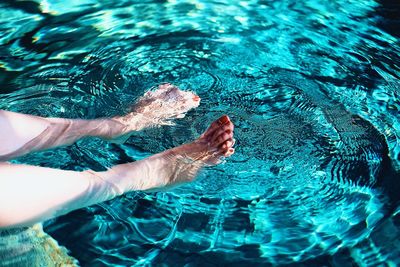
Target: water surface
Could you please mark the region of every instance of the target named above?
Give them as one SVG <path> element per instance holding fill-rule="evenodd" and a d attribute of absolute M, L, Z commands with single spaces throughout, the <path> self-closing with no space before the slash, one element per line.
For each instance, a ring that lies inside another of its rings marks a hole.
<path fill-rule="evenodd" d="M 257 1 L 175 1 L 67 1 L 38 1 L 3 1 L 0 5 L 0 108 L 38 115 L 74 118 L 94 118 L 124 113 L 134 101 L 148 89 L 162 82 L 169 82 L 197 92 L 202 99 L 201 105 L 172 127 L 163 127 L 134 134 L 125 144 L 115 144 L 92 138 L 82 140 L 71 146 L 25 156 L 17 161 L 43 166 L 77 170 L 87 169 L 102 170 L 113 165 L 133 161 L 192 140 L 204 131 L 209 123 L 222 114 L 229 114 L 236 126 L 236 154 L 220 165 L 204 170 L 196 181 L 167 192 L 150 193 L 134 192 L 105 203 L 77 211 L 47 223 L 45 228 L 85 266 L 221 266 L 226 265 L 241 266 L 253 264 L 260 266 L 376 266 L 380 264 L 399 265 L 400 211 L 399 205 L 400 135 L 400 54 L 398 6 L 387 1 Z"/>

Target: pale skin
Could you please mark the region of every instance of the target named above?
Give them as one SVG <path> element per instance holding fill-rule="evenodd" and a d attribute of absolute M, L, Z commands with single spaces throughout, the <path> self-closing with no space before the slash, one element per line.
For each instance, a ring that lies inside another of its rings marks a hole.
<path fill-rule="evenodd" d="M 176 87 L 169 84 L 164 84 L 154 91 L 150 91 L 141 98 L 130 113 L 124 116 L 92 120 L 77 120 L 39 117 L 0 110 L 0 229 L 26 226 L 65 214 L 74 210 L 105 201 L 134 190 L 151 190 L 193 180 L 199 170 L 205 166 L 217 164 L 221 157 L 229 157 L 234 153 L 233 124 L 227 116 L 223 116 L 212 123 L 206 131 L 195 141 L 170 149 L 139 161 L 115 166 L 103 172 L 88 170 L 80 172 L 8 163 L 7 160 L 32 152 L 70 144 L 86 136 L 94 136 L 106 139 L 114 139 L 148 127 L 155 127 L 159 125 L 171 124 L 171 119 L 183 117 L 186 111 L 199 105 L 200 99 L 195 93 L 181 91 Z"/>

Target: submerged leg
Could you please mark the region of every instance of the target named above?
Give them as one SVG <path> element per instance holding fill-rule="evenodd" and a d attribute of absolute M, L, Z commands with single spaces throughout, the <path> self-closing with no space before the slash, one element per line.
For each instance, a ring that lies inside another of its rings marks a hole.
<path fill-rule="evenodd" d="M 93 136 L 107 139 L 111 139 L 153 126 L 168 124 L 170 119 L 181 117 L 189 110 L 198 106 L 201 99 L 192 92 L 184 92 L 173 86 L 168 84 L 160 85 L 159 90 L 147 92 L 136 104 L 131 112 L 124 116 L 119 116 L 112 118 L 103 118 L 90 120 L 74 119 L 52 118 L 46 118 L 35 116 L 0 110 L 0 161 L 5 161 L 35 151 L 71 144 L 80 139 L 87 136 Z"/>
<path fill-rule="evenodd" d="M 107 200 L 133 190 L 147 190 L 192 180 L 200 168 L 210 164 L 216 164 L 221 156 L 229 156 L 233 154 L 233 125 L 227 116 L 223 116 L 212 124 L 207 131 L 194 142 L 171 149 L 136 162 L 116 166 L 104 172 L 95 172 L 90 170 L 81 172 L 68 171 L 34 166 L 0 163 L 0 228 L 11 228 L 21 226 L 28 226 L 41 221 L 65 214 L 71 211 Z"/>
<path fill-rule="evenodd" d="M 135 126 L 135 130 L 139 130 L 137 128 L 143 128 L 161 125 L 167 125 L 171 124 L 171 120 L 177 118 L 183 118 L 186 112 L 197 107 L 200 103 L 200 97 L 189 91 L 183 91 L 173 85 L 167 83 L 161 85 L 155 90 L 146 92 L 137 102 L 132 109 L 132 112 L 121 118 L 124 121 L 129 121 L 133 115 L 133 117 L 138 116 L 140 119 L 140 124 Z"/>

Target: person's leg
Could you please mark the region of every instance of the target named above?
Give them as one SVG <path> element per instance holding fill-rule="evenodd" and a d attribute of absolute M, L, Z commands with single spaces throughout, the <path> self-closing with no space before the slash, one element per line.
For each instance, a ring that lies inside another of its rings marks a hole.
<path fill-rule="evenodd" d="M 223 116 L 212 124 L 207 131 L 194 142 L 177 147 L 136 162 L 116 166 L 105 172 L 84 171 L 82 172 L 68 171 L 34 166 L 0 163 L 0 228 L 10 228 L 22 226 L 28 226 L 41 221 L 65 214 L 71 211 L 110 199 L 118 195 L 134 190 L 149 190 L 192 180 L 200 168 L 208 164 L 216 164 L 221 156 L 230 156 L 233 152 L 233 125 L 227 116 Z"/>
<path fill-rule="evenodd" d="M 94 136 L 106 139 L 112 139 L 122 135 L 126 135 L 133 131 L 137 131 L 147 127 L 168 124 L 170 119 L 184 116 L 185 112 L 199 105 L 200 98 L 191 92 L 185 92 L 169 84 L 159 85 L 158 90 L 147 92 L 136 104 L 132 111 L 128 115 L 111 118 L 106 118 L 91 120 L 68 119 L 54 118 L 46 118 L 35 116 L 0 110 L 0 161 L 5 161 L 31 152 L 64 145 L 68 145 L 85 136 Z"/>
<path fill-rule="evenodd" d="M 163 152 L 137 162 L 118 165 L 104 172 L 93 173 L 116 186 L 121 191 L 148 190 L 167 186 L 189 181 L 194 178 L 198 171 L 206 165 L 214 165 L 219 163 L 221 157 L 227 157 L 233 154 L 233 124 L 227 116 L 224 116 L 212 123 L 208 130 L 195 141 Z M 141 179 L 132 179 L 129 177 L 136 177 Z"/>

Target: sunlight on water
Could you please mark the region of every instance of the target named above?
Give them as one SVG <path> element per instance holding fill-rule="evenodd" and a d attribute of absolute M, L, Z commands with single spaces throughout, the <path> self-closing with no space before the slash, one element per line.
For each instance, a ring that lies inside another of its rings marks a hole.
<path fill-rule="evenodd" d="M 195 182 L 165 192 L 151 193 L 136 192 L 99 205 L 80 210 L 47 223 L 46 230 L 70 251 L 85 266 L 124 265 L 218 266 L 229 263 L 304 266 L 350 266 L 343 263 L 372 267 L 385 262 L 394 266 L 399 264 L 399 201 L 400 131 L 400 59 L 399 32 L 387 25 L 398 22 L 388 16 L 391 8 L 378 1 L 228 1 L 100 1 L 71 1 L 42 0 L 0 4 L 0 80 L 2 85 L 0 108 L 39 115 L 75 118 L 94 118 L 122 113 L 146 90 L 162 82 L 169 82 L 198 93 L 202 99 L 201 105 L 172 127 L 163 127 L 136 133 L 125 144 L 113 144 L 97 139 L 85 139 L 71 146 L 22 157 L 19 161 L 43 166 L 79 170 L 89 168 L 99 170 L 121 163 L 136 160 L 191 140 L 201 134 L 211 121 L 222 114 L 228 114 L 234 122 L 237 139 L 236 154 L 222 164 L 203 171 Z"/>

